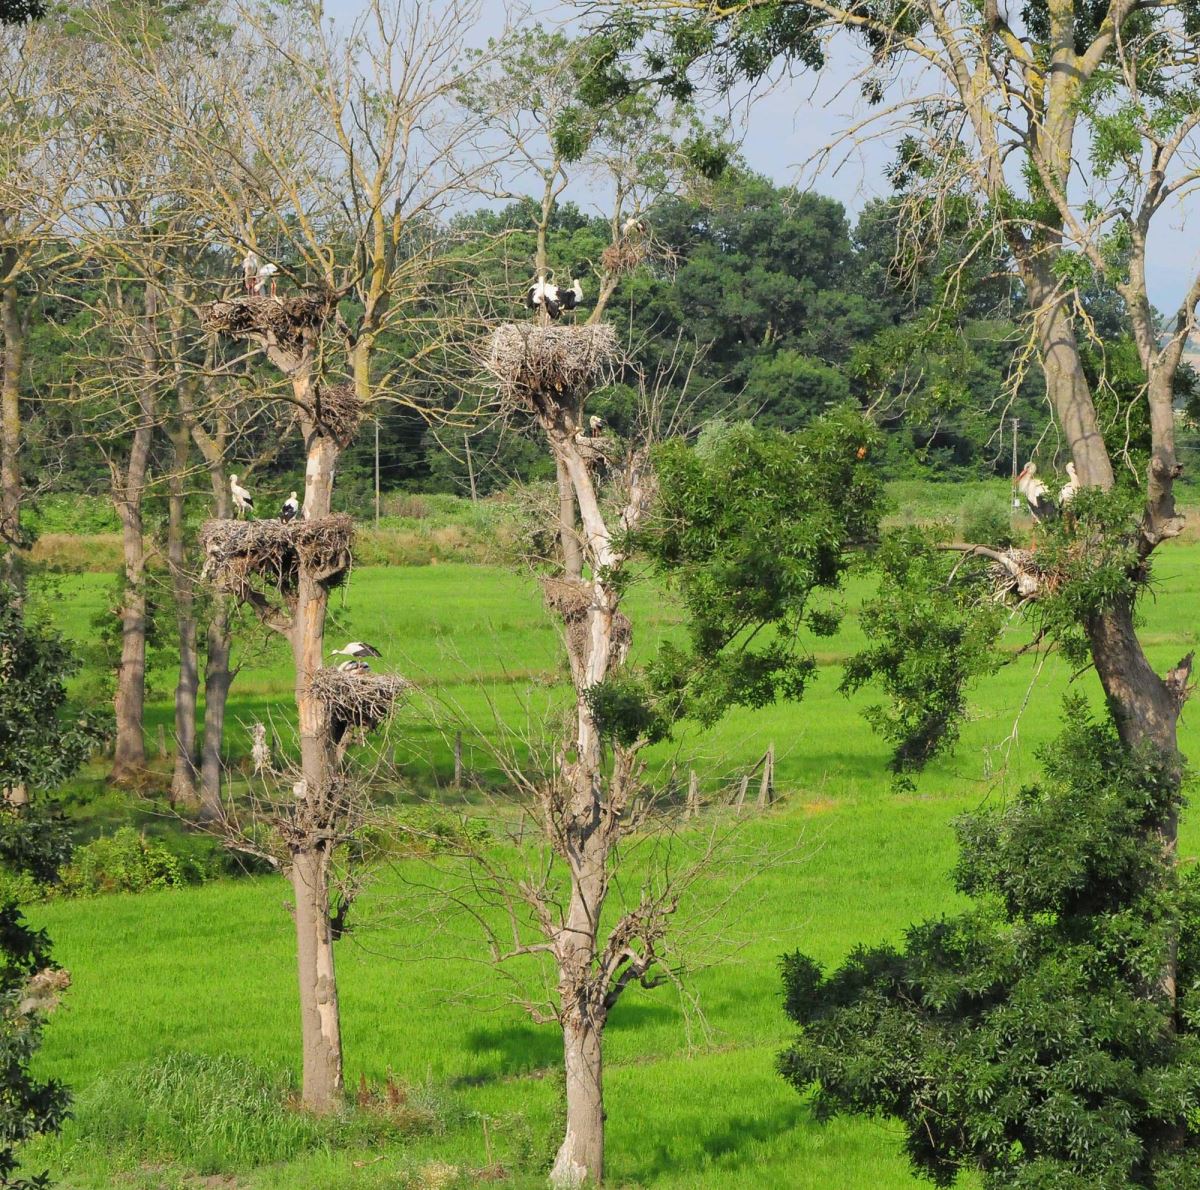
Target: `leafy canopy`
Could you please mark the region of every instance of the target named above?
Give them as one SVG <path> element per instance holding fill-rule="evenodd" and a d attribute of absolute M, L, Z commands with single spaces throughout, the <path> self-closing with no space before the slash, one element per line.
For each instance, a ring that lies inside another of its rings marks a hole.
<path fill-rule="evenodd" d="M 1134 1186 L 1181 1190 L 1200 1186 L 1200 885 L 1194 869 L 1181 877 L 1154 829 L 1179 801 L 1177 774 L 1122 747 L 1112 723 L 1093 719 L 1081 698 L 1067 702 L 1065 730 L 1044 753 L 1045 783 L 1025 790 L 1010 807 L 966 816 L 956 825 L 961 849 L 955 885 L 976 902 L 967 913 L 910 928 L 903 946 L 860 947 L 830 976 L 801 953 L 783 961 L 787 1011 L 803 1032 L 780 1057 L 780 1072 L 800 1091 L 814 1090 L 818 1114 L 863 1113 L 900 1119 L 913 1169 L 945 1186 L 967 1169 L 982 1172 L 984 1186 L 1103 1190 Z M 1173 1007 L 1162 991 L 1160 975 L 1178 938 L 1177 998 Z"/>

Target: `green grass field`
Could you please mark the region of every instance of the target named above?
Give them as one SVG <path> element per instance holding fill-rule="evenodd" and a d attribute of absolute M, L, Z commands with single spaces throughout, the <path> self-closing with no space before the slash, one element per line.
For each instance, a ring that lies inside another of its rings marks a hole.
<path fill-rule="evenodd" d="M 423 917 L 403 878 L 429 872 L 408 861 L 382 870 L 363 899 L 361 928 L 338 945 L 348 1083 L 396 1076 L 421 1108 L 405 1126 L 374 1128 L 351 1119 L 332 1129 L 297 1127 L 242 1102 L 206 1111 L 200 1094 L 147 1092 L 143 1075 L 167 1055 L 231 1056 L 293 1081 L 299 1075 L 297 1014 L 286 885 L 277 877 L 218 881 L 192 890 L 39 905 L 30 910 L 75 978 L 67 1007 L 52 1019 L 37 1066 L 74 1087 L 78 1113 L 60 1138 L 31 1147 L 30 1167 L 48 1164 L 65 1185 L 316 1187 L 475 1185 L 498 1163 L 512 1186 L 536 1185 L 555 1144 L 558 1042 L 554 1027 L 534 1025 L 511 1000 L 540 977 L 533 965 L 515 972 L 516 985 L 487 966 L 481 940 L 465 920 Z M 781 800 L 768 814 L 752 816 L 735 841 L 739 854 L 782 858 L 739 889 L 745 871 L 726 863 L 696 887 L 685 918 L 728 899 L 717 942 L 698 949 L 689 983 L 703 1016 L 685 1012 L 674 990 L 632 991 L 617 1005 L 607 1034 L 608 1158 L 612 1186 L 886 1188 L 912 1185 L 895 1123 L 852 1120 L 821 1126 L 772 1067 L 789 1030 L 780 1008 L 777 958 L 794 947 L 834 963 L 856 943 L 898 938 L 912 921 L 954 910 L 951 820 L 966 809 L 1005 798 L 1036 773 L 1035 750 L 1057 732 L 1058 708 L 1072 675 L 1060 658 L 1022 657 L 977 692 L 960 748 L 921 777 L 914 793 L 892 791 L 883 747 L 860 718 L 871 694 L 848 701 L 838 694 L 839 663 L 859 642 L 852 614 L 837 638 L 819 642 L 820 676 L 803 705 L 732 714 L 711 732 L 688 731 L 650 754 L 652 772 L 662 781 L 672 764 L 698 769 L 712 798 L 774 741 Z M 449 797 L 450 735 L 464 719 L 468 764 L 486 780 L 498 780 L 485 745 L 564 699 L 558 640 L 532 581 L 491 566 L 359 567 L 336 605 L 329 638 L 369 639 L 419 690 L 393 726 L 387 748 L 407 801 Z M 1200 546 L 1176 544 L 1163 550 L 1145 616 L 1152 660 L 1163 668 L 1197 645 Z M 283 649 L 247 626 L 231 703 L 230 761 L 237 764 L 255 717 L 287 723 L 289 678 Z M 79 573 L 44 591 L 66 633 L 86 641 L 112 587 L 108 576 Z M 678 627 L 670 602 L 647 581 L 630 598 L 640 649 Z M 98 786 L 83 782 L 74 805 L 85 834 L 126 812 L 120 800 L 105 794 L 91 819 L 84 803 Z M 149 734 L 170 718 L 170 668 L 155 671 Z M 1200 756 L 1200 728 L 1184 718 L 1184 752 Z M 1181 849 L 1194 856 L 1200 837 L 1188 816 Z M 101 697 L 98 676 L 81 677 L 79 692 Z M 864 587 L 856 578 L 844 598 L 851 610 Z M 1075 683 L 1096 697 L 1090 673 Z"/>

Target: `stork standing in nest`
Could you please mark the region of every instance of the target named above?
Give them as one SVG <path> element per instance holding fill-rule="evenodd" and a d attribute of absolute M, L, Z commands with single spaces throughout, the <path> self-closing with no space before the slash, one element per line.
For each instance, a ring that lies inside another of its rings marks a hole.
<path fill-rule="evenodd" d="M 253 499 L 249 491 L 238 483 L 238 477 L 235 473 L 229 477 L 232 497 L 236 512 L 239 517 L 247 516 L 253 513 Z"/>
<path fill-rule="evenodd" d="M 1078 477 L 1074 463 L 1069 461 L 1066 466 L 1069 481 L 1061 488 L 1058 501 L 1060 509 L 1064 509 L 1074 497 L 1081 486 Z"/>
<path fill-rule="evenodd" d="M 299 511 L 299 504 L 296 490 L 292 491 L 287 499 L 283 504 L 280 511 L 279 519 L 284 523 L 288 523 L 295 519 Z"/>
<path fill-rule="evenodd" d="M 251 249 L 247 253 L 242 262 L 244 288 L 246 295 L 255 295 L 258 291 L 258 283 L 260 263 L 257 254 Z"/>
<path fill-rule="evenodd" d="M 1049 494 L 1048 488 L 1037 476 L 1037 468 L 1034 462 L 1030 461 L 1024 467 L 1017 477 L 1017 488 L 1028 504 L 1035 521 L 1040 522 L 1054 519 L 1059 511 Z"/>
<path fill-rule="evenodd" d="M 341 649 L 333 650 L 333 655 L 340 655 L 349 657 L 353 659 L 361 660 L 369 657 L 376 658 L 382 657 L 381 652 L 371 645 L 360 641 L 351 641 Z"/>
<path fill-rule="evenodd" d="M 569 311 L 575 310 L 584 297 L 581 282 L 575 278 L 570 289 L 565 289 L 545 280 L 540 274 L 536 281 L 527 289 L 526 304 L 529 309 L 536 311 L 542 310 L 553 320 L 557 319 L 564 310 Z"/>

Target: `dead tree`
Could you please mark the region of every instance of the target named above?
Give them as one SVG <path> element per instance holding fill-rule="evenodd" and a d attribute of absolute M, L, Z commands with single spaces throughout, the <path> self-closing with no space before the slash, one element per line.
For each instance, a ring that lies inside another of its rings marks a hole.
<path fill-rule="evenodd" d="M 592 701 L 596 690 L 624 667 L 632 637 L 632 624 L 621 611 L 621 571 L 626 558 L 619 534 L 638 526 L 654 486 L 645 448 L 630 450 L 618 481 L 620 509 L 614 516 L 601 501 L 594 460 L 580 440 L 584 397 L 616 357 L 616 340 L 610 325 L 541 325 L 533 323 L 499 325 L 488 342 L 485 366 L 498 385 L 502 403 L 536 421 L 556 462 L 568 476 L 581 517 L 585 573 L 545 577 L 545 599 L 563 623 L 575 700 L 570 736 L 537 793 L 542 828 L 551 849 L 564 866 L 570 895 L 559 909 L 531 885 L 530 904 L 542 941 L 516 951 L 551 953 L 558 971 L 554 1014 L 563 1032 L 567 1106 L 566 1132 L 551 1173 L 551 1184 L 569 1187 L 602 1180 L 604 1149 L 602 1037 L 608 1015 L 622 991 L 632 982 L 654 983 L 667 921 L 676 904 L 672 895 L 645 898 L 605 930 L 601 925 L 618 843 L 632 828 L 633 810 L 640 783 L 639 753 L 646 740 L 605 738 Z"/>
<path fill-rule="evenodd" d="M 345 837 L 349 807 L 343 761 L 351 727 L 367 729 L 381 721 L 381 703 L 390 707 L 398 690 L 395 679 L 382 683 L 394 695 L 388 701 L 367 674 L 339 675 L 341 700 L 330 695 L 330 676 L 324 668 L 324 632 L 330 591 L 345 580 L 351 565 L 353 526 L 348 516 L 331 514 L 332 487 L 338 454 L 353 438 L 361 409 L 351 386 L 322 387 L 314 374 L 318 340 L 331 304 L 324 297 L 250 297 L 209 304 L 203 317 L 208 330 L 261 345 L 272 362 L 287 376 L 307 454 L 304 509 L 294 522 L 214 520 L 203 526 L 204 578 L 252 608 L 263 623 L 288 640 L 294 663 L 300 766 L 291 801 L 277 807 L 274 829 L 285 845 L 283 867 L 290 878 L 294 896 L 303 1051 L 303 1102 L 313 1110 L 326 1111 L 336 1106 L 343 1087 L 343 1065 L 333 944 L 332 863 L 335 848 Z M 368 710 L 344 707 L 347 685 L 353 689 L 371 686 Z"/>

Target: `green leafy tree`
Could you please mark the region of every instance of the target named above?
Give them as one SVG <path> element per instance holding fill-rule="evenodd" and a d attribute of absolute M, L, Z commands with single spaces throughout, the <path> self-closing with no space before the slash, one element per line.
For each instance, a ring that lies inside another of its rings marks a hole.
<path fill-rule="evenodd" d="M 1096 1190 L 1142 1187 L 1177 1190 L 1200 1186 L 1200 1036 L 1200 884 L 1194 870 L 1182 874 L 1157 842 L 1154 826 L 1179 805 L 1179 775 L 1151 751 L 1130 752 L 1109 719 L 1094 720 L 1081 699 L 1067 704 L 1067 727 L 1057 742 L 1042 752 L 1046 781 L 1023 791 L 1010 807 L 967 816 L 958 823 L 960 850 L 955 886 L 975 902 L 970 911 L 912 927 L 903 945 L 859 948 L 828 977 L 810 957 L 792 953 L 783 962 L 787 1012 L 803 1031 L 779 1059 L 781 1072 L 801 1092 L 814 1088 L 817 1114 L 878 1113 L 901 1120 L 913 1168 L 942 1186 L 966 1170 L 981 1171 L 984 1186 Z M 1168 967 L 1175 973 L 1175 994 L 1167 995 L 1161 976 Z"/>

